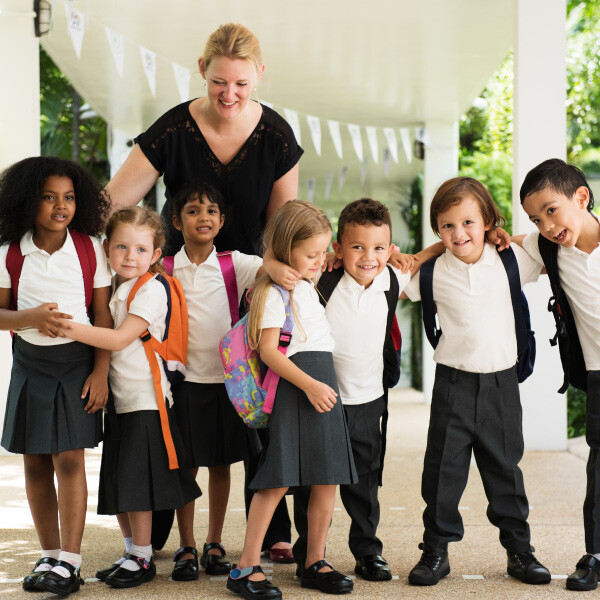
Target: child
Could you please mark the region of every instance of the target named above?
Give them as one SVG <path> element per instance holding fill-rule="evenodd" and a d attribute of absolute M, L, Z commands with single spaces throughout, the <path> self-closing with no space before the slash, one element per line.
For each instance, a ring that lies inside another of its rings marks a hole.
<path fill-rule="evenodd" d="M 162 340 L 167 312 L 167 297 L 163 285 L 153 278 L 140 287 L 127 309 L 128 296 L 138 279 L 148 273 L 156 273 L 164 237 L 160 216 L 142 207 L 131 207 L 114 212 L 107 225 L 104 247 L 115 274 L 114 291 L 109 305 L 116 329 L 86 326 L 62 320 L 62 330 L 68 337 L 111 351 L 109 378 L 120 434 L 119 439 L 110 441 L 116 453 L 110 466 L 116 470 L 116 490 L 107 485 L 104 489 L 113 496 L 102 500 L 112 514 L 127 513 L 132 535 L 132 546 L 123 563 L 106 577 L 106 583 L 112 587 L 130 588 L 150 580 L 156 575 L 151 546 L 152 510 L 178 509 L 201 495 L 196 483 L 186 468 L 170 469 L 162 431 L 157 396 L 150 366 L 140 337 L 147 329 L 154 338 Z M 179 461 L 182 456 L 180 437 L 171 411 L 167 409 L 170 431 Z M 162 362 L 159 358 L 162 393 L 172 407 L 172 395 Z M 102 464 L 102 477 L 110 477 L 109 468 Z M 103 452 L 103 463 L 110 458 Z"/>
<path fill-rule="evenodd" d="M 500 541 L 508 553 L 508 573 L 528 584 L 550 583 L 550 573 L 534 557 L 530 543 L 530 533 L 527 521 L 528 505 L 522 475 L 518 465 L 523 453 L 522 416 L 516 370 L 517 347 L 514 316 L 506 271 L 494 246 L 485 242 L 486 232 L 500 222 L 502 218 L 487 189 L 474 178 L 461 177 L 447 180 L 435 194 L 431 206 L 431 225 L 447 250 L 436 262 L 433 274 L 433 294 L 442 333 L 433 357 L 437 364 L 422 481 L 422 493 L 426 506 L 423 517 L 425 527 L 421 559 L 408 576 L 412 585 L 434 585 L 450 571 L 447 549 L 448 542 L 461 540 L 464 532 L 458 506 L 467 481 L 472 452 L 475 456 L 489 503 L 487 513 L 489 520 L 500 529 Z M 516 246 L 515 251 L 522 285 L 537 279 L 542 268 Z M 404 290 L 412 301 L 420 300 L 419 278 L 417 274 Z"/>
<path fill-rule="evenodd" d="M 313 279 L 322 267 L 331 237 L 331 227 L 325 215 L 311 203 L 293 200 L 281 207 L 268 224 L 265 234 L 265 246 L 271 250 L 273 258 L 295 269 L 302 277 L 291 293 L 294 322 L 291 341 L 285 357 L 278 349 L 280 330 L 285 321 L 285 305 L 279 291 L 273 287 L 270 276 L 263 276 L 254 289 L 250 306 L 248 329 L 249 342 L 259 349 L 261 358 L 273 371 L 281 376 L 269 425 L 270 441 L 263 453 L 258 471 L 249 487 L 256 490 L 250 507 L 243 553 L 236 568 L 231 571 L 227 584 L 228 589 L 240 594 L 247 600 L 262 598 L 281 598 L 281 591 L 266 580 L 259 565 L 261 545 L 274 509 L 290 487 L 311 486 L 311 497 L 308 509 L 308 547 L 305 567 L 301 574 L 301 587 L 318 589 L 326 593 L 349 593 L 353 586 L 352 581 L 333 569 L 324 559 L 325 542 L 335 503 L 335 485 L 351 484 L 357 481 L 342 405 L 337 402 L 337 386 L 331 353 L 334 345 L 324 311 L 314 287 Z"/>
<path fill-rule="evenodd" d="M 391 218 L 387 207 L 381 203 L 364 197 L 347 205 L 340 214 L 336 241 L 333 246 L 337 258 L 342 260 L 345 272 L 328 299 L 325 310 L 335 344 L 333 354 L 335 369 L 348 426 L 354 460 L 359 478 L 356 484 L 340 486 L 341 499 L 352 520 L 349 535 L 349 547 L 356 560 L 355 573 L 370 581 L 384 581 L 392 579 L 392 575 L 382 555 L 383 544 L 376 534 L 380 516 L 378 492 L 382 445 L 381 420 L 387 408 L 387 389 L 383 384 L 384 368 L 383 348 L 388 332 L 388 294 L 393 288 L 395 301 L 410 279 L 410 274 L 385 268 L 395 246 L 391 242 Z M 295 511 L 296 526 L 305 521 L 305 513 L 309 495 L 303 491 L 296 494 Z M 303 563 L 306 551 L 306 527 L 299 527 L 300 536 L 294 547 L 294 555 L 299 563 Z M 300 506 L 300 498 L 304 498 L 304 507 Z M 323 275 L 317 290 L 327 276 Z"/>
<path fill-rule="evenodd" d="M 209 519 L 207 536 L 200 562 L 207 574 L 218 575 L 229 573 L 231 566 L 220 543 L 230 490 L 230 465 L 260 451 L 260 445 L 256 431 L 248 428 L 237 414 L 228 397 L 224 384 L 223 367 L 219 353 L 219 342 L 237 320 L 232 323 L 225 280 L 213 242 L 225 222 L 224 200 L 217 190 L 203 183 L 189 183 L 173 199 L 173 224 L 183 235 L 185 244 L 173 259 L 173 273 L 182 283 L 188 307 L 189 325 L 187 371 L 185 381 L 173 388 L 175 414 L 184 444 L 191 474 L 195 478 L 201 465 L 209 468 Z M 181 547 L 176 554 L 172 578 L 178 582 L 198 579 L 198 560 L 193 530 L 194 520 L 194 501 L 177 511 Z M 262 266 L 262 258 L 233 251 L 231 255 L 237 289 L 235 304 L 237 310 L 243 291 L 252 285 Z"/>
<path fill-rule="evenodd" d="M 12 165 L 0 177 L 0 287 L 0 329 L 14 331 L 13 362 L 1 445 L 7 450 L 24 455 L 26 493 L 43 555 L 24 579 L 23 588 L 28 591 L 41 589 L 63 595 L 78 591 L 80 587 L 81 545 L 87 505 L 84 449 L 96 447 L 101 440 L 101 410 L 107 399 L 108 352 L 94 351 L 86 345 L 59 337 L 59 318 L 73 319 L 76 323 L 89 324 L 87 304 L 97 323 L 109 328 L 112 324 L 108 306 L 110 275 L 99 241 L 94 236 L 101 231 L 108 203 L 99 186 L 83 168 L 69 161 L 53 157 L 31 157 Z M 58 492 L 53 482 L 56 473 Z"/>
<path fill-rule="evenodd" d="M 577 168 L 559 159 L 550 159 L 540 164 L 527 174 L 520 191 L 520 197 L 523 208 L 539 231 L 527 235 L 522 242 L 524 250 L 540 265 L 544 265 L 543 256 L 553 255 L 557 269 L 553 269 L 551 264 L 546 264 L 553 288 L 562 288 L 558 297 L 567 327 L 566 332 L 569 354 L 574 360 L 563 364 L 566 379 L 573 379 L 573 369 L 582 371 L 578 386 L 587 388 L 586 419 L 586 439 L 590 449 L 587 471 L 587 492 L 583 508 L 586 552 L 577 564 L 576 569 L 567 579 L 566 588 L 573 590 L 586 591 L 596 589 L 600 576 L 600 522 L 597 517 L 600 501 L 598 482 L 600 478 L 600 463 L 597 459 L 600 446 L 600 320 L 597 301 L 600 296 L 600 224 L 597 216 L 592 213 L 593 196 L 584 174 Z M 521 237 L 513 241 L 521 244 Z"/>

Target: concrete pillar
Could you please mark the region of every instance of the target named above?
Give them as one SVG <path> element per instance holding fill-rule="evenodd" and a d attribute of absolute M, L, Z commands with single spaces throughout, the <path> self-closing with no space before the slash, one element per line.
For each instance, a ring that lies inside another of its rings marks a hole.
<path fill-rule="evenodd" d="M 424 172 L 423 207 L 421 218 L 423 242 L 423 246 L 427 247 L 439 240 L 432 230 L 430 225 L 429 208 L 433 197 L 439 186 L 448 179 L 457 176 L 458 172 L 459 139 L 458 132 L 458 122 L 427 122 L 425 128 L 430 143 L 425 149 Z M 423 331 L 423 389 L 426 402 L 430 403 L 433 386 L 435 371 L 435 364 L 433 360 L 433 350 Z"/>
<path fill-rule="evenodd" d="M 122 130 L 108 125 L 108 132 L 109 136 L 108 145 L 108 156 L 110 167 L 110 174 L 111 180 L 125 161 L 133 147 L 133 141 L 132 136 Z"/>
<path fill-rule="evenodd" d="M 527 172 L 545 159 L 553 157 L 566 158 L 566 0 L 514 0 L 515 29 L 513 141 L 513 233 L 525 233 L 535 229 L 520 206 L 519 189 Z M 528 285 L 525 290 L 528 300 L 537 342 L 537 356 L 534 374 L 521 387 L 524 434 L 527 448 L 539 450 L 561 450 L 566 448 L 566 397 L 556 393 L 563 379 L 557 347 L 551 348 L 548 342 L 555 330 L 553 319 L 546 309 L 550 291 L 546 276 L 542 276 L 542 282 Z"/>

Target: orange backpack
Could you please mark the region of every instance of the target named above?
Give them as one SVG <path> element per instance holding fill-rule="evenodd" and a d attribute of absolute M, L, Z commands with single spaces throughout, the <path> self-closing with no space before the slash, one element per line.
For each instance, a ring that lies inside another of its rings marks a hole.
<path fill-rule="evenodd" d="M 187 356 L 188 328 L 188 316 L 186 300 L 180 281 L 168 275 L 154 274 L 148 272 L 139 278 L 132 288 L 127 299 L 127 311 L 138 290 L 146 283 L 155 277 L 164 287 L 166 292 L 168 309 L 163 340 L 159 341 L 146 330 L 140 336 L 152 373 L 155 387 L 163 437 L 169 460 L 169 470 L 177 469 L 178 465 L 176 453 L 169 425 L 166 404 L 161 385 L 161 373 L 156 355 L 162 357 L 165 375 L 172 386 L 185 380 Z"/>

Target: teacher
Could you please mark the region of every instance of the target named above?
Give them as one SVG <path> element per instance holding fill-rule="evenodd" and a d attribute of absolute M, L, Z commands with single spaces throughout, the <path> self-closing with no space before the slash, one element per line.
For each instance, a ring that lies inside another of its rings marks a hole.
<path fill-rule="evenodd" d="M 215 240 L 216 250 L 236 250 L 250 254 L 262 254 L 261 239 L 266 222 L 287 201 L 296 198 L 298 186 L 298 162 L 303 152 L 287 122 L 275 111 L 250 98 L 264 72 L 259 41 L 254 34 L 242 25 L 229 23 L 221 26 L 209 37 L 204 53 L 197 63 L 206 87 L 206 96 L 182 103 L 166 112 L 146 131 L 135 138 L 135 145 L 125 162 L 106 187 L 114 209 L 139 203 L 163 173 L 167 199 L 162 215 L 170 228 L 165 253 L 171 256 L 183 246 L 182 234 L 173 228 L 170 212 L 170 200 L 186 182 L 198 179 L 213 186 L 223 194 L 227 204 L 225 225 Z"/>

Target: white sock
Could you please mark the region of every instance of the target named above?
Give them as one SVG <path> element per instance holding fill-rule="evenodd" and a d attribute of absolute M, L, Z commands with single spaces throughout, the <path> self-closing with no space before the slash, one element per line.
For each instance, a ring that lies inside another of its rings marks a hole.
<path fill-rule="evenodd" d="M 52 550 L 42 550 L 41 555 L 42 558 L 52 558 L 58 561 L 60 553 L 60 549 L 56 549 Z M 52 565 L 46 563 L 42 563 L 33 570 L 36 572 L 44 572 L 48 571 L 52 569 Z"/>
<path fill-rule="evenodd" d="M 150 562 L 152 555 L 152 545 L 144 546 L 138 546 L 132 543 L 131 548 L 129 553 L 135 556 L 144 558 L 146 561 Z M 132 571 L 136 571 L 141 569 L 140 565 L 137 562 L 130 559 L 126 559 L 121 566 L 126 569 Z"/>
<path fill-rule="evenodd" d="M 64 551 L 60 551 L 59 557 L 59 561 L 63 561 L 69 563 L 75 567 L 75 569 L 80 569 L 82 561 L 81 555 Z M 53 566 L 52 571 L 58 574 L 64 578 L 67 578 L 71 576 L 71 572 L 65 567 L 64 567 L 58 565 L 54 567 Z"/>
<path fill-rule="evenodd" d="M 128 553 L 130 552 L 132 544 L 132 537 L 125 537 L 124 540 L 125 548 L 125 552 Z M 116 563 L 114 564 L 121 565 L 126 561 L 124 560 L 126 560 L 124 556 L 122 556 L 114 562 Z"/>

